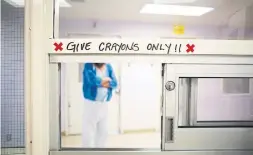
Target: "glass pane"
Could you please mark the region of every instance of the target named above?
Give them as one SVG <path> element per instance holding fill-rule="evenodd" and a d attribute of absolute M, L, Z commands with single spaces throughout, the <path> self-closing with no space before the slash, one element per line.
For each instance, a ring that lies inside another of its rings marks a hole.
<path fill-rule="evenodd" d="M 131 37 L 177 38 L 200 39 L 218 39 L 249 40 L 253 39 L 253 21 L 252 17 L 253 13 L 253 0 L 168 0 L 155 0 L 151 1 L 143 0 L 135 0 L 130 3 L 124 0 L 91 0 L 60 0 L 59 17 L 60 22 L 59 26 L 60 36 L 62 38 L 72 37 L 77 38 L 100 36 L 112 36 Z"/>
<path fill-rule="evenodd" d="M 188 125 L 197 125 L 202 122 L 225 122 L 219 125 L 226 125 L 226 122 L 235 122 L 236 126 L 240 126 L 240 122 L 249 122 L 253 121 L 253 78 L 180 78 L 180 89 L 181 89 L 179 96 L 184 99 L 180 99 L 181 104 L 179 115 L 181 123 L 182 124 L 186 125 L 188 120 Z M 185 89 L 184 91 L 181 90 Z"/>
<path fill-rule="evenodd" d="M 242 85 L 245 83 L 236 83 L 239 88 L 233 87 L 234 83 L 230 85 L 230 92 L 233 92 L 233 94 L 228 94 L 223 92 L 225 83 L 228 80 L 218 79 L 204 78 L 206 79 L 198 79 L 198 83 L 197 90 L 198 90 L 197 97 L 197 121 L 253 121 L 252 109 L 253 105 L 253 93 L 251 90 L 248 94 L 244 94 L 239 91 L 238 92 L 238 88 L 249 89 L 249 87 L 253 88 L 253 83 L 252 79 L 248 85 Z M 241 81 L 246 81 L 249 79 L 238 79 Z"/>
<path fill-rule="evenodd" d="M 0 121 L 1 131 L 1 154 L 5 155 L 12 154 L 25 154 L 25 114 L 24 91 L 24 17 L 24 0 L 15 1 L 9 0 L 1 0 L 1 66 L 1 85 L 1 100 L 0 104 L 1 114 L 1 123 Z"/>
<path fill-rule="evenodd" d="M 161 141 L 161 88 L 162 84 L 161 69 L 161 64 L 141 63 L 93 63 L 86 62 L 82 63 L 66 63 L 62 64 L 61 73 L 61 90 L 62 94 L 61 105 L 61 133 L 62 131 L 61 144 L 61 148 L 135 148 L 160 149 Z"/>

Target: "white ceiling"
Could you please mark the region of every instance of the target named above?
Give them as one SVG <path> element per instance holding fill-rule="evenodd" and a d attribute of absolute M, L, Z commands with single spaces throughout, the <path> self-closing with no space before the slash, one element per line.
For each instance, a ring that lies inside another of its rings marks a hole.
<path fill-rule="evenodd" d="M 171 23 L 175 24 L 198 25 L 211 25 L 218 26 L 222 24 L 232 15 L 237 11 L 242 9 L 248 6 L 253 4 L 253 0 L 198 0 L 194 3 L 186 4 L 184 5 L 204 6 L 216 8 L 211 12 L 199 17 L 170 16 L 168 15 L 160 15 L 140 14 L 139 12 L 142 6 L 147 3 L 153 3 L 153 0 L 86 0 L 86 2 L 73 2 L 73 0 L 66 0 L 73 6 L 69 8 L 60 8 L 60 18 L 71 19 L 91 20 L 95 20 L 102 21 L 100 20 L 119 21 L 139 22 L 158 23 Z"/>

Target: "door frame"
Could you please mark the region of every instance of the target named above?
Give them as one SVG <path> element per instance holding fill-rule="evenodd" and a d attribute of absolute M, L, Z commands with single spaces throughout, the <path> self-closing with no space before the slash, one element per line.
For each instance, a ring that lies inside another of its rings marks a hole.
<path fill-rule="evenodd" d="M 67 71 L 66 64 L 63 64 L 62 62 L 61 67 L 61 72 L 60 70 L 61 77 L 61 81 L 60 86 L 61 84 L 61 91 L 60 89 L 61 94 L 64 94 L 62 95 L 61 96 L 61 101 L 60 105 L 61 107 L 61 111 L 62 109 L 64 110 L 64 114 L 63 117 L 61 112 L 61 135 L 67 136 L 68 134 L 69 136 L 69 108 L 68 91 L 68 83 L 66 78 L 68 77 L 66 77 Z M 62 130 L 62 119 L 64 119 L 64 130 Z M 65 78 L 62 78 L 63 77 Z M 62 104 L 63 103 L 65 104 Z"/>

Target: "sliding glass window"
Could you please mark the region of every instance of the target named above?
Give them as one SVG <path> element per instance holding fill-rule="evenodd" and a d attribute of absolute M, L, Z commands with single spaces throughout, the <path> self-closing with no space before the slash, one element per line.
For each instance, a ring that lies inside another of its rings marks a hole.
<path fill-rule="evenodd" d="M 199 78 L 183 77 L 179 79 L 179 111 L 178 115 L 179 119 L 179 126 L 182 127 L 232 127 L 253 126 L 253 78 L 232 78 Z"/>

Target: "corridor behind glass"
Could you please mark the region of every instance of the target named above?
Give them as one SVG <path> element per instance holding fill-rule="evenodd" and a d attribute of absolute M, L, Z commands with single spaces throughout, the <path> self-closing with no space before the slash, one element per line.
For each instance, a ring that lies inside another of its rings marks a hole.
<path fill-rule="evenodd" d="M 61 149 L 99 148 L 142 149 L 161 150 L 161 122 L 163 97 L 162 94 L 163 89 L 162 64 L 154 63 L 125 63 L 87 63 L 67 63 L 61 64 Z M 175 123 L 178 128 L 197 128 L 202 127 L 209 128 L 252 127 L 253 114 L 252 110 L 253 104 L 253 79 L 250 77 L 246 77 L 235 75 L 235 77 L 219 77 L 200 77 L 196 78 L 190 77 L 180 77 L 175 89 L 178 93 L 178 113 L 176 114 L 177 120 Z M 164 73 L 164 79 L 167 76 L 174 76 L 170 73 Z"/>
<path fill-rule="evenodd" d="M 160 149 L 161 145 L 161 123 L 162 101 L 162 65 L 151 63 L 107 63 L 103 65 L 100 63 L 93 63 L 88 62 L 84 63 L 61 63 L 61 148 L 137 148 Z"/>

